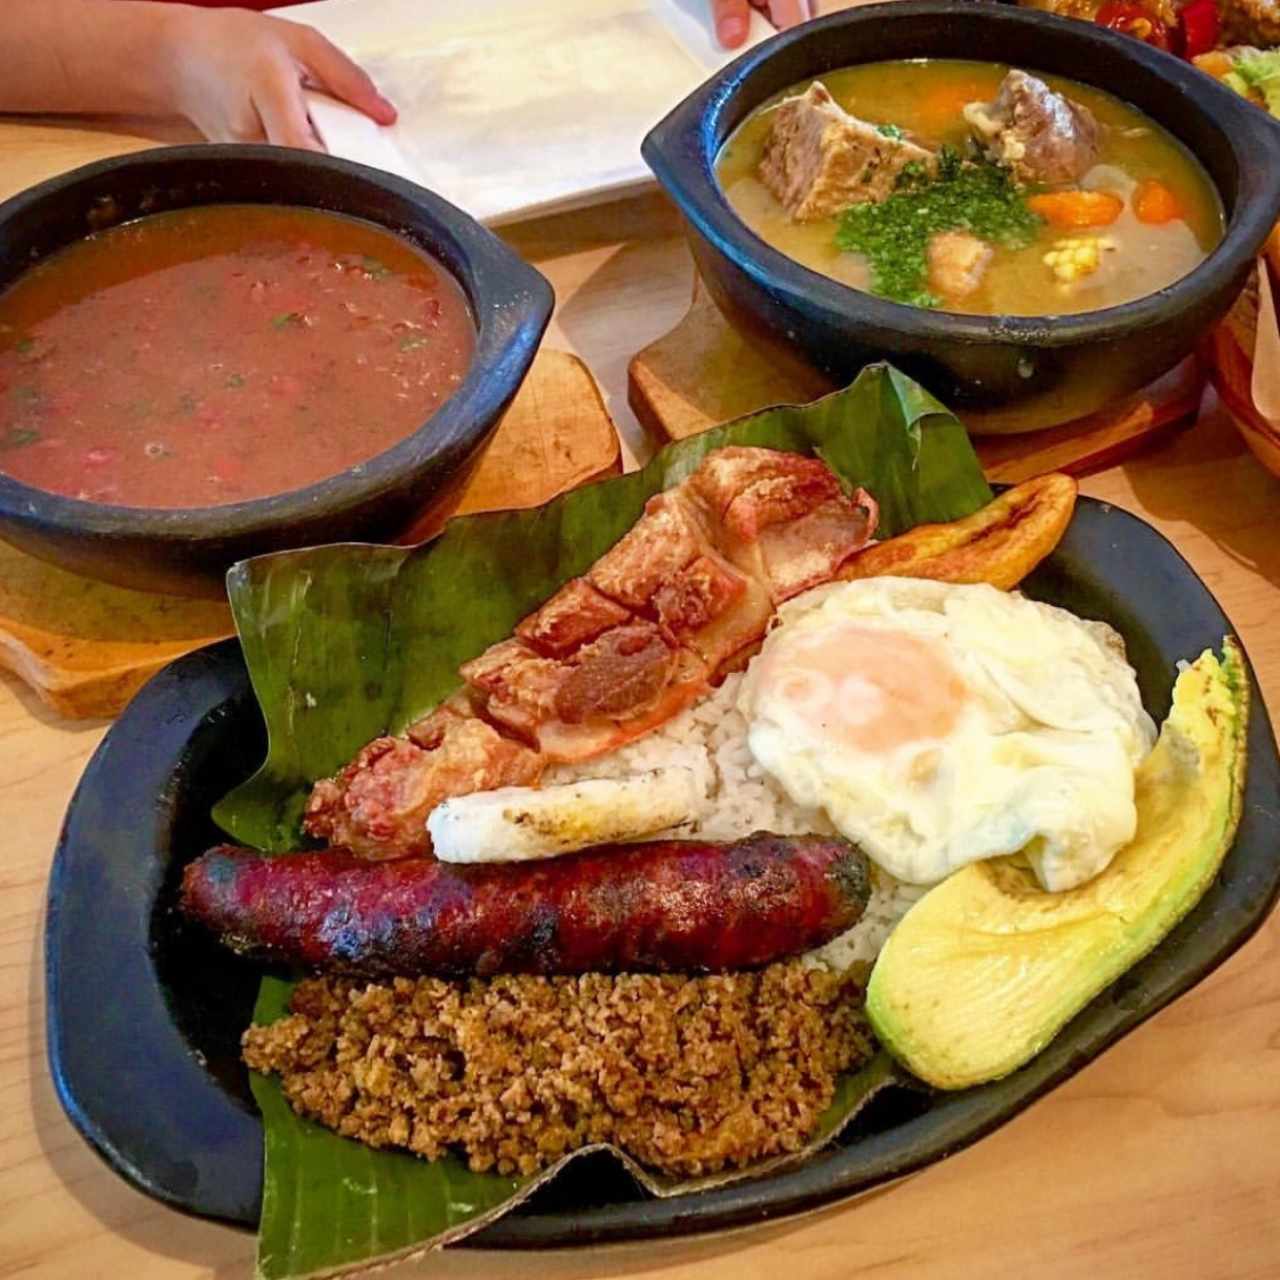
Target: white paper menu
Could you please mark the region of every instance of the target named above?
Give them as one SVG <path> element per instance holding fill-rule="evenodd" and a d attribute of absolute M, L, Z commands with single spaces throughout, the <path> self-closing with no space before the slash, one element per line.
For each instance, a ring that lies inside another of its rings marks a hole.
<path fill-rule="evenodd" d="M 370 0 L 321 0 L 277 11 L 279 16 L 312 24 L 363 64 L 401 113 L 396 125 L 381 128 L 356 111 L 319 94 L 309 95 L 312 120 L 330 152 L 411 178 L 492 224 L 608 199 L 651 181 L 638 149 L 644 134 L 704 78 L 739 54 L 718 47 L 710 19 L 710 0 Z M 748 45 L 772 35 L 772 27 L 756 12 Z"/>

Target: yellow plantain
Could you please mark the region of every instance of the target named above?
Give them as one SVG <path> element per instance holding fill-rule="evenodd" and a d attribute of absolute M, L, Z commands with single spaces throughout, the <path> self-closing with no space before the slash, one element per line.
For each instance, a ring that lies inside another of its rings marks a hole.
<path fill-rule="evenodd" d="M 1015 486 L 969 517 L 949 523 L 920 525 L 904 534 L 872 546 L 854 557 L 838 574 L 844 580 L 883 576 L 917 577 L 955 583 L 989 583 L 1005 591 L 1014 587 L 1058 544 L 1070 520 L 1078 491 L 1075 479 L 1061 473 L 1049 473 Z"/>

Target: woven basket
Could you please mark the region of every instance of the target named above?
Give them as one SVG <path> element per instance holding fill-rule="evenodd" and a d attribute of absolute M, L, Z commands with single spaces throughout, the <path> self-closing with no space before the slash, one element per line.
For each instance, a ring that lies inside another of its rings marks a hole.
<path fill-rule="evenodd" d="M 1280 477 L 1280 426 L 1274 425 L 1260 414 L 1252 399 L 1253 352 L 1258 316 L 1256 283 L 1251 283 L 1229 317 L 1210 336 L 1204 353 L 1211 381 L 1223 406 L 1253 453 L 1268 470 Z"/>

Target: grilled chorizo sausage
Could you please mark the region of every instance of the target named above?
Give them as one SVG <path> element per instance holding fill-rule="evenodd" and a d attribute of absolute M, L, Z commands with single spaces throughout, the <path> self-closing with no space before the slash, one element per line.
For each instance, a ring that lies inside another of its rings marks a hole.
<path fill-rule="evenodd" d="M 235 949 L 306 969 L 374 977 L 387 975 L 460 977 L 501 973 L 565 974 L 630 971 L 710 972 L 756 967 L 819 946 L 857 922 L 870 895 L 867 859 L 858 848 L 838 838 L 757 834 L 733 842 L 669 841 L 599 847 L 541 863 L 447 864 L 421 858 L 371 863 L 342 848 L 272 857 L 226 844 L 209 850 L 185 869 L 182 908 Z"/>

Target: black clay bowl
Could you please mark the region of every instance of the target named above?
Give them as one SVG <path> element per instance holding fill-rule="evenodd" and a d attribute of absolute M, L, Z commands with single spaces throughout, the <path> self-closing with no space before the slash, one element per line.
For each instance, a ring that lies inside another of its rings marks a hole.
<path fill-rule="evenodd" d="M 975 430 L 1025 430 L 1069 420 L 1140 387 L 1181 360 L 1231 304 L 1280 210 L 1280 128 L 1250 104 L 1185 62 L 1092 24 L 973 0 L 898 0 L 831 15 L 766 42 L 740 57 L 694 92 L 647 136 L 642 152 L 684 214 L 697 267 L 718 305 L 734 324 L 783 358 L 800 359 L 841 384 L 870 359 L 887 358 L 930 388 Z M 1173 134 L 1197 157 L 1218 189 L 1228 218 L 1225 238 L 1200 266 L 1169 287 L 1121 306 L 1061 317 L 993 317 L 917 309 L 877 298 L 809 270 L 766 244 L 740 221 L 721 192 L 713 167 L 722 143 L 756 106 L 791 85 L 845 66 L 883 60 L 926 57 L 997 60 L 1030 70 L 1060 74 L 1108 91 L 1140 109 Z"/>
<path fill-rule="evenodd" d="M 194 595 L 221 595 L 225 570 L 235 561 L 257 554 L 333 541 L 385 539 L 397 535 L 478 456 L 529 369 L 554 303 L 549 283 L 470 216 L 415 184 L 367 167 L 320 154 L 262 146 L 212 146 L 158 149 L 98 162 L 41 184 L 0 204 L 0 289 L 33 263 L 95 230 L 153 212 L 208 204 L 265 203 L 311 207 L 365 219 L 395 232 L 439 259 L 462 285 L 477 323 L 474 363 L 456 392 L 416 432 L 371 460 L 310 486 L 270 497 L 216 507 L 189 509 L 143 509 L 86 502 L 36 489 L 0 474 L 0 537 L 41 558 L 87 576 L 148 590 Z"/>

